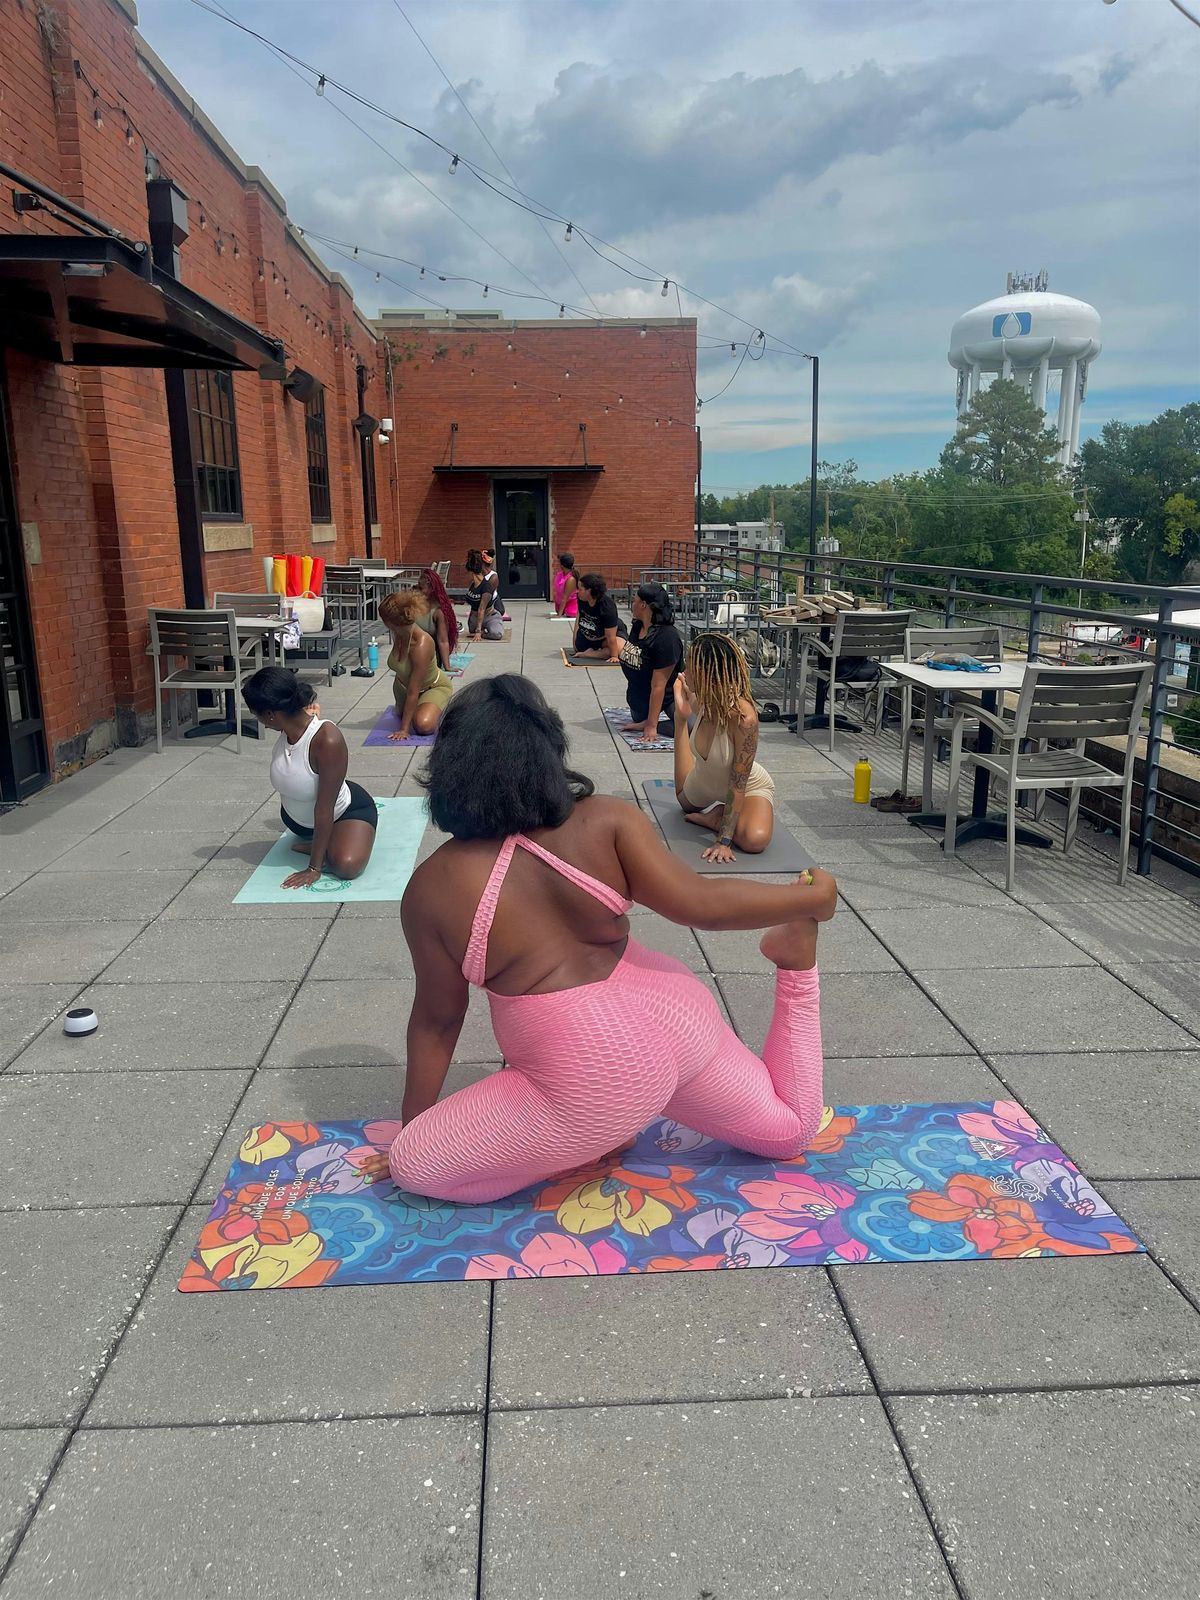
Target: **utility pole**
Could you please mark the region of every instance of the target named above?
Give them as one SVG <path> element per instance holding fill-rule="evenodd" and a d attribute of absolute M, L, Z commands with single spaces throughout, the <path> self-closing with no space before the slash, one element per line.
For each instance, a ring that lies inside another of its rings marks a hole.
<path fill-rule="evenodd" d="M 811 441 L 809 515 L 809 554 L 812 559 L 816 556 L 817 471 L 818 461 L 819 357 L 811 356 L 812 370 Z M 806 584 L 806 592 L 813 592 L 815 585 L 815 559 L 810 561 Z"/>
<path fill-rule="evenodd" d="M 1076 518 L 1081 524 L 1081 546 L 1079 578 L 1081 585 L 1084 579 L 1086 563 L 1089 518 L 1087 486 L 1085 482 L 1082 486 L 1082 509 L 1076 513 Z M 1077 600 L 1077 608 L 1082 610 L 1082 587 L 1079 588 Z"/>
<path fill-rule="evenodd" d="M 827 487 L 824 492 L 824 506 L 825 510 L 824 525 L 824 536 L 827 541 L 830 536 L 830 493 Z"/>

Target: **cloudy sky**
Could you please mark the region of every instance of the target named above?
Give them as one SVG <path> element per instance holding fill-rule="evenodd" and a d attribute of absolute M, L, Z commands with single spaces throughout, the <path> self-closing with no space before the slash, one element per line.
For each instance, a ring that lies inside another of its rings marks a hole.
<path fill-rule="evenodd" d="M 728 342 L 748 337 L 730 311 L 768 332 L 768 351 L 701 413 L 707 487 L 799 480 L 808 470 L 810 367 L 775 341 L 822 356 L 821 456 L 856 459 L 870 476 L 931 465 L 953 426 L 953 373 L 945 361 L 949 328 L 959 312 L 1003 291 L 1006 271 L 1049 269 L 1051 288 L 1094 303 L 1104 320 L 1104 352 L 1092 369 L 1084 436 L 1112 417 L 1137 421 L 1200 396 L 1200 31 L 1163 0 L 659 0 L 206 0 L 493 172 L 500 167 L 422 39 L 523 191 L 725 309 L 716 311 L 682 293 L 682 310 L 701 319 L 700 395 L 714 396 L 734 371 Z M 611 315 L 672 315 L 676 299 L 629 277 L 497 197 L 419 138 L 328 89 L 324 97 L 262 45 L 185 0 L 139 0 L 142 32 L 245 158 L 268 172 L 302 227 L 383 252 Z M 416 303 L 417 273 L 378 260 L 367 270 L 317 246 L 354 283 L 364 310 Z M 491 289 L 486 304 L 520 317 L 556 311 Z M 479 288 L 435 289 L 454 308 L 483 306 Z"/>

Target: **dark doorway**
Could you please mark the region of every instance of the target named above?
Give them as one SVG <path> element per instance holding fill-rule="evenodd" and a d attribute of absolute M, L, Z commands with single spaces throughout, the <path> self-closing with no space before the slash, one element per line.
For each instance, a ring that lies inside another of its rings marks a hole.
<path fill-rule="evenodd" d="M 17 517 L 4 386 L 0 381 L 0 657 L 4 674 L 3 694 L 0 698 L 0 801 L 17 802 L 44 786 L 50 778 L 26 586 L 21 531 Z"/>
<path fill-rule="evenodd" d="M 496 561 L 500 593 L 504 599 L 549 599 L 547 536 L 548 514 L 547 480 L 493 480 L 495 519 Z"/>

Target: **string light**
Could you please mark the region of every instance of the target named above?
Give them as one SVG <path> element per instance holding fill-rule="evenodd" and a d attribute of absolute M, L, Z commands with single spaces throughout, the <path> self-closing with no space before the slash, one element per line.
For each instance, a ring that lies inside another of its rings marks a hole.
<path fill-rule="evenodd" d="M 669 284 L 670 280 L 664 278 L 660 293 L 661 293 L 661 297 L 666 298 L 668 295 Z"/>
<path fill-rule="evenodd" d="M 94 95 L 95 102 L 93 110 L 93 119 L 97 129 L 102 129 L 104 125 L 104 121 L 101 107 L 97 96 Z"/>
<path fill-rule="evenodd" d="M 639 331 L 639 337 L 645 340 L 648 331 L 646 325 L 643 324 Z"/>
<path fill-rule="evenodd" d="M 131 148 L 134 146 L 134 137 L 133 126 L 127 115 L 124 135 L 126 144 Z"/>
<path fill-rule="evenodd" d="M 327 80 L 324 74 L 320 74 L 316 86 L 316 93 L 318 97 L 324 97 L 326 84 Z"/>
<path fill-rule="evenodd" d="M 568 221 L 564 236 L 564 242 L 570 243 L 574 235 L 573 225 Z"/>
<path fill-rule="evenodd" d="M 558 315 L 560 319 L 565 317 L 565 303 L 560 303 Z"/>
<path fill-rule="evenodd" d="M 448 169 L 450 174 L 454 175 L 457 171 L 459 164 L 459 156 L 454 153 Z"/>
<path fill-rule="evenodd" d="M 489 286 L 486 282 L 483 287 L 482 294 L 484 298 L 487 298 L 489 290 Z"/>

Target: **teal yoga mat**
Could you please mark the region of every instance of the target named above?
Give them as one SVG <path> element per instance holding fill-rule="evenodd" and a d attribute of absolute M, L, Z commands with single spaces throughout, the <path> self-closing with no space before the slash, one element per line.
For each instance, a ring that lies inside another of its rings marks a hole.
<path fill-rule="evenodd" d="M 325 873 L 312 887 L 289 890 L 281 888 L 284 879 L 304 866 L 304 858 L 291 849 L 296 837 L 285 831 L 234 898 L 234 904 L 288 904 L 303 896 L 314 896 L 333 901 L 400 901 L 414 868 L 416 855 L 428 818 L 425 800 L 416 797 L 376 798 L 379 817 L 376 840 L 367 868 L 360 878 L 348 882 Z"/>

